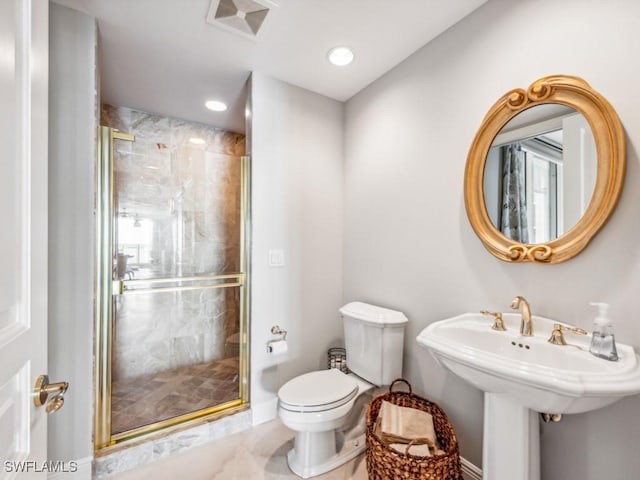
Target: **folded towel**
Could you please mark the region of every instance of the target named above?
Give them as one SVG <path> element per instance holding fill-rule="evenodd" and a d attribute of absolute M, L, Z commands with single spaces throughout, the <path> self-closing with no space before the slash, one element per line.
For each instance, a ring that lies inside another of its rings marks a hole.
<path fill-rule="evenodd" d="M 445 453 L 438 444 L 433 442 L 427 438 L 418 438 L 420 439 L 415 439 L 408 443 L 391 443 L 387 445 L 400 453 L 407 454 L 411 454 L 411 455 L 427 457 L 434 455 L 444 455 Z"/>
<path fill-rule="evenodd" d="M 427 457 L 431 456 L 430 447 L 425 444 L 415 444 L 410 446 L 407 453 L 407 448 L 408 444 L 400 443 L 390 443 L 389 447 L 403 454 L 409 453 L 411 455 Z"/>
<path fill-rule="evenodd" d="M 426 438 L 435 444 L 436 440 L 432 416 L 428 413 L 424 411 L 412 408 L 399 406 L 386 401 L 382 401 L 379 414 L 380 428 L 381 438 L 388 443 L 409 443 L 411 440 L 419 438 Z"/>

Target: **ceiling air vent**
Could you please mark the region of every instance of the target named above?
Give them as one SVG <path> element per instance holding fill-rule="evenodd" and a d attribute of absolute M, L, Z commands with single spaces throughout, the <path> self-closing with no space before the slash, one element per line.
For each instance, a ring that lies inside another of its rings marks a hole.
<path fill-rule="evenodd" d="M 206 19 L 207 23 L 211 24 L 242 35 L 249 38 L 256 39 L 270 10 L 278 5 L 272 1 L 266 0 L 212 0 Z"/>

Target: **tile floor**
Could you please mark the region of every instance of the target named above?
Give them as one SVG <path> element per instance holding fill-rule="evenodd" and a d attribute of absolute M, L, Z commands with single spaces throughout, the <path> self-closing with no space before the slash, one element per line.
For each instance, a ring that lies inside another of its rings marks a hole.
<path fill-rule="evenodd" d="M 131 379 L 115 380 L 112 387 L 112 432 L 118 433 L 159 421 L 234 400 L 239 398 L 238 372 L 239 362 L 238 357 L 229 357 L 218 361 L 181 367 L 174 370 L 145 375 Z"/>
<path fill-rule="evenodd" d="M 287 465 L 286 455 L 293 445 L 293 432 L 288 429 L 277 419 L 248 430 L 207 444 L 139 468 L 110 477 L 114 480 L 145 480 L 150 479 L 173 480 L 294 480 L 300 479 L 290 471 Z M 367 476 L 364 455 L 361 455 L 341 467 L 326 474 L 313 478 L 319 480 L 367 480 Z"/>

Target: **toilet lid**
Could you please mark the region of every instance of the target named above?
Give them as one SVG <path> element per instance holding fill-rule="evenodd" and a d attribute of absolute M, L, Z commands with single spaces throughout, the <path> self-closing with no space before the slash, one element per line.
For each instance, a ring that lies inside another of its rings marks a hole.
<path fill-rule="evenodd" d="M 357 382 L 337 369 L 330 369 L 307 373 L 297 377 L 284 384 L 277 393 L 282 407 L 289 410 L 310 412 L 326 410 L 340 406 L 351 400 L 356 394 L 358 390 Z"/>

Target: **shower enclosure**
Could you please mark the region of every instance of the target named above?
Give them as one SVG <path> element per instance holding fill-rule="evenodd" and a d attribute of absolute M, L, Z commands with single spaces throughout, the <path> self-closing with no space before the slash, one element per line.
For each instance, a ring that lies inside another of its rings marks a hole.
<path fill-rule="evenodd" d="M 164 428 L 246 407 L 248 399 L 247 298 L 248 188 L 249 174 L 247 157 L 237 154 L 240 148 L 226 148 L 229 142 L 239 142 L 235 135 L 207 127 L 127 109 L 108 108 L 109 123 L 128 130 L 126 134 L 109 127 L 100 127 L 97 212 L 97 266 L 96 403 L 95 446 L 96 450 Z"/>

